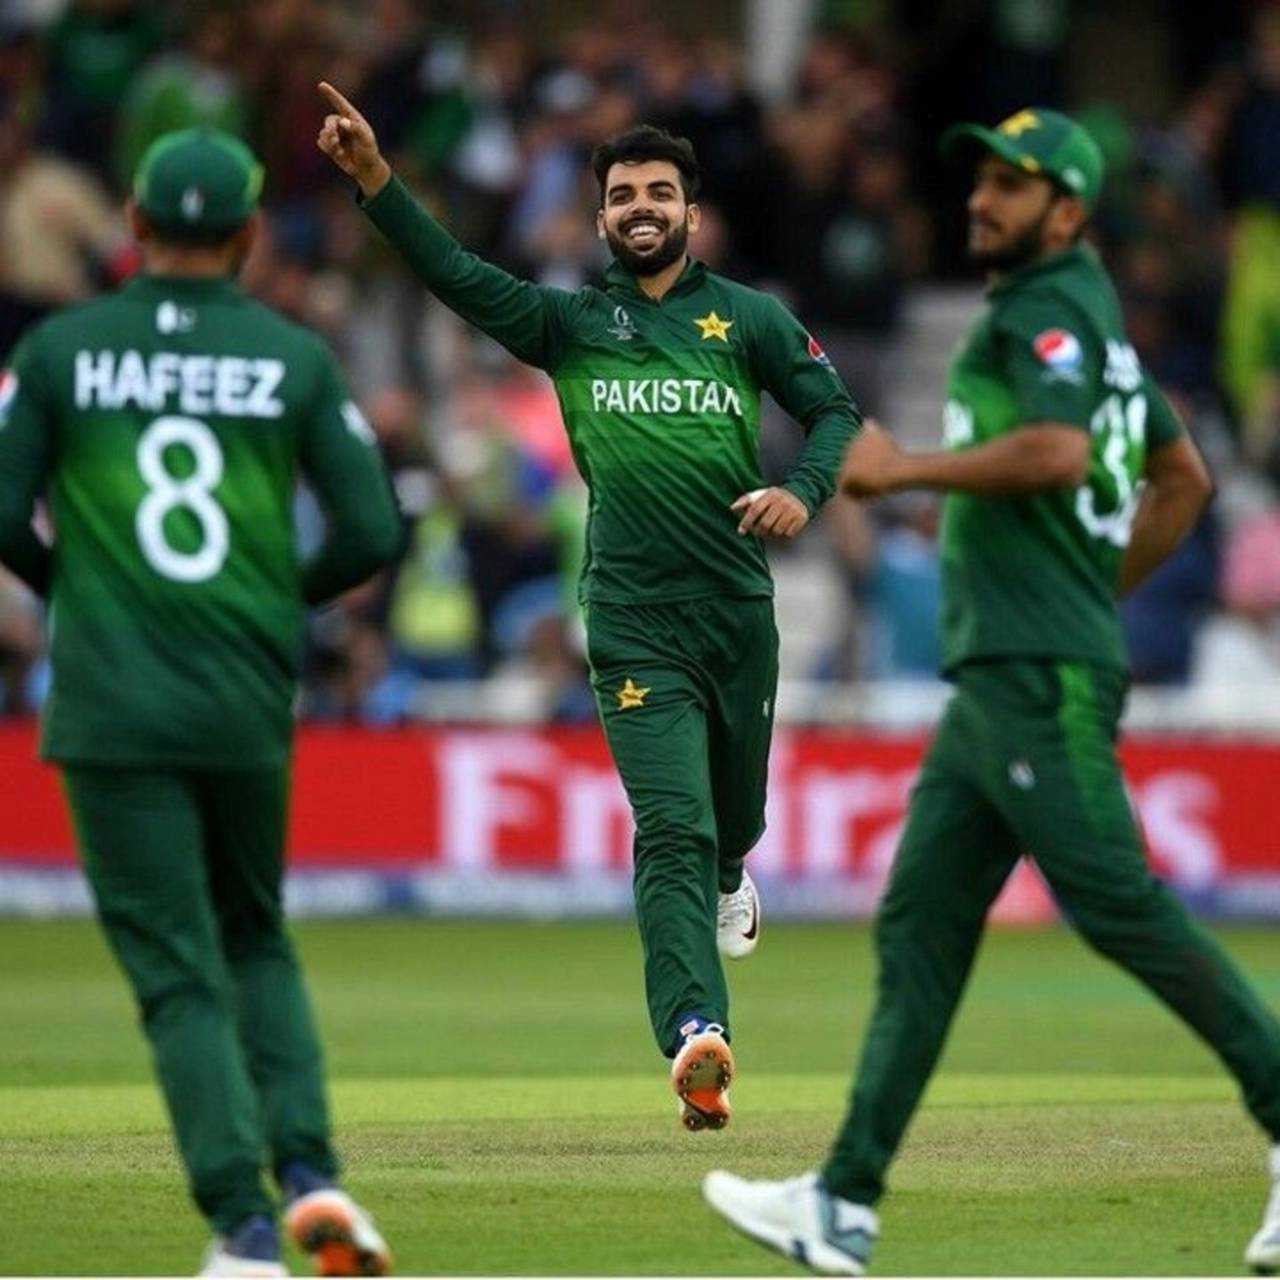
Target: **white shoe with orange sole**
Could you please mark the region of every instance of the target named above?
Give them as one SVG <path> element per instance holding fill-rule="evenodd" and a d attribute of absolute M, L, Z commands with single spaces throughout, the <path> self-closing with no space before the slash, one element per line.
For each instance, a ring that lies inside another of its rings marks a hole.
<path fill-rule="evenodd" d="M 294 1199 L 284 1213 L 285 1226 L 294 1242 L 314 1260 L 319 1276 L 384 1276 L 392 1271 L 392 1256 L 386 1242 L 378 1231 L 369 1215 L 348 1195 L 336 1187 L 315 1190 Z"/>
<path fill-rule="evenodd" d="M 719 1024 L 708 1023 L 700 1030 L 689 1035 L 672 1063 L 671 1077 L 673 1088 L 679 1101 L 679 1114 L 684 1127 L 691 1131 L 724 1128 L 732 1114 L 727 1092 L 735 1071 L 732 1052 Z"/>

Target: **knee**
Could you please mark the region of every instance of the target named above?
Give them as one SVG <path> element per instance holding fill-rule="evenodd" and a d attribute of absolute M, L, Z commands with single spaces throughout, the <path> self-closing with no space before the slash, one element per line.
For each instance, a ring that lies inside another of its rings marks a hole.
<path fill-rule="evenodd" d="M 1088 944 L 1102 954 L 1109 955 L 1158 938 L 1167 939 L 1186 921 L 1185 913 L 1169 891 L 1152 875 L 1131 885 L 1060 896 L 1059 900 L 1069 920 Z"/>
<path fill-rule="evenodd" d="M 149 985 L 140 984 L 136 993 L 143 1024 L 150 1032 L 160 1029 L 172 1020 L 203 1016 L 210 1014 L 221 1015 L 228 1006 L 227 994 L 222 984 L 209 975 L 192 972 Z"/>

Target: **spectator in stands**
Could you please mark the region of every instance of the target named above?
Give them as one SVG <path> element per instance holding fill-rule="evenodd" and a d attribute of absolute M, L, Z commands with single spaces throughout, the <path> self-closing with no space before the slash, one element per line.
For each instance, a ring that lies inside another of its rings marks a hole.
<path fill-rule="evenodd" d="M 120 211 L 91 172 L 55 154 L 37 149 L 18 102 L 0 95 L 0 202 L 0 265 L 5 292 L 26 300 L 36 310 L 85 300 L 106 284 L 117 283 L 135 269 L 138 259 L 128 240 Z"/>
<path fill-rule="evenodd" d="M 220 128 L 242 138 L 249 135 L 252 106 L 238 69 L 245 54 L 245 12 L 230 0 L 200 0 L 187 8 L 184 45 L 153 58 L 137 77 L 130 77 L 128 92 L 121 104 L 115 147 L 117 186 L 125 190 L 145 149 L 163 133 L 202 124 Z"/>
<path fill-rule="evenodd" d="M 1268 689 L 1280 676 L 1280 510 L 1273 508 L 1246 519 L 1229 541 L 1223 566 L 1222 601 L 1227 611 L 1213 618 L 1200 633 L 1196 657 L 1196 683 L 1206 686 L 1233 686 L 1245 689 Z"/>
<path fill-rule="evenodd" d="M 118 172 L 111 167 L 117 113 L 140 69 L 163 48 L 165 32 L 152 0 L 74 0 L 46 32 L 45 110 L 40 132 L 41 142 L 70 160 L 94 171 L 100 179 L 108 180 Z"/>

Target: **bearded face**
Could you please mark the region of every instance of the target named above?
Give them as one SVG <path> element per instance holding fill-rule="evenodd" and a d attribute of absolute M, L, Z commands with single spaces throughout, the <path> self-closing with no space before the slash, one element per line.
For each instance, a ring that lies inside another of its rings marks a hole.
<path fill-rule="evenodd" d="M 686 202 L 678 169 L 669 161 L 657 160 L 615 164 L 608 173 L 603 207 L 598 214 L 598 227 L 617 261 L 632 274 L 643 277 L 658 274 L 686 256 L 689 232 L 697 225 L 697 206 Z"/>

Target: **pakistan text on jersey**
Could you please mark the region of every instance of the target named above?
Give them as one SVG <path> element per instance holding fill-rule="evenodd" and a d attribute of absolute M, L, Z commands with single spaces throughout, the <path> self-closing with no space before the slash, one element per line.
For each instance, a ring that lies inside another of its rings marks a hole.
<path fill-rule="evenodd" d="M 271 419 L 283 416 L 285 404 L 275 395 L 287 371 L 282 360 L 233 356 L 185 355 L 162 351 L 144 357 L 139 351 L 80 350 L 75 358 L 75 402 L 78 409 L 122 410 L 132 406 L 154 413 L 176 405 L 185 414 Z"/>
<path fill-rule="evenodd" d="M 593 379 L 591 383 L 591 411 L 657 414 L 744 414 L 738 389 L 713 380 L 664 378 L 660 379 Z"/>

